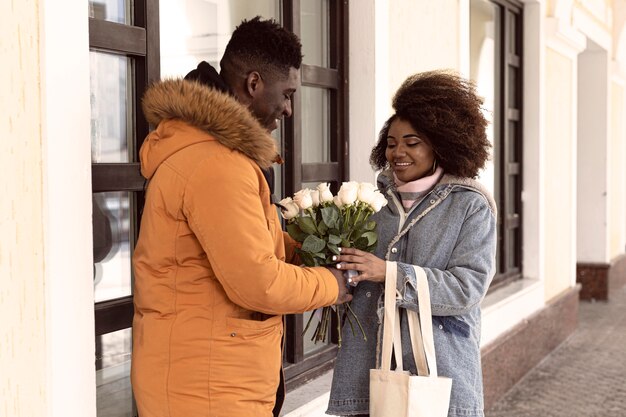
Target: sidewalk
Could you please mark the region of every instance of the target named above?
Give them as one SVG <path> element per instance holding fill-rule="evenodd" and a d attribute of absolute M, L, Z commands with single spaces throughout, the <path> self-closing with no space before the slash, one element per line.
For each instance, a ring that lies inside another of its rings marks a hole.
<path fill-rule="evenodd" d="M 626 417 L 626 287 L 612 292 L 610 302 L 580 302 L 578 329 L 562 344 L 531 371 L 486 413 L 487 417 Z"/>

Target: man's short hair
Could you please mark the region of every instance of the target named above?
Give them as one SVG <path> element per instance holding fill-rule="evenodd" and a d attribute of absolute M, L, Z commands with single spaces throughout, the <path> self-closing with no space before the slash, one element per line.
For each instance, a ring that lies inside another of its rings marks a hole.
<path fill-rule="evenodd" d="M 274 77 L 284 79 L 288 76 L 290 68 L 300 69 L 302 61 L 302 46 L 297 36 L 279 25 L 272 19 L 262 21 L 259 15 L 250 20 L 245 20 L 235 29 L 227 46 L 220 64 L 222 74 L 229 78 L 233 76 L 246 77 L 251 71 L 259 71 L 261 75 L 270 78 Z"/>

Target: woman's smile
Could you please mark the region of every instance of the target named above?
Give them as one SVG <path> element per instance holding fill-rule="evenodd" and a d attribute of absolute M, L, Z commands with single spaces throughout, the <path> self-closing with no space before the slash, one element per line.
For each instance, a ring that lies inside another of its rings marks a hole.
<path fill-rule="evenodd" d="M 413 128 L 409 122 L 398 118 L 391 123 L 387 137 L 386 158 L 394 172 L 400 181 L 407 182 L 411 182 L 430 174 L 432 172 L 434 161 L 434 155 L 432 146 L 428 142 L 427 138 L 420 134 Z"/>

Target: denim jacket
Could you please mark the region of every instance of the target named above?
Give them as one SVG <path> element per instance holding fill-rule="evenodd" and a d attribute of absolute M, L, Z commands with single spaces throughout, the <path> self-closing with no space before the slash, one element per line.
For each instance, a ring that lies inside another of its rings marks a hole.
<path fill-rule="evenodd" d="M 398 268 L 397 292 L 402 296 L 397 302 L 401 308 L 417 310 L 416 279 L 413 266 L 423 268 L 428 279 L 431 299 L 436 356 L 439 374 L 453 379 L 449 416 L 483 416 L 483 390 L 480 351 L 481 304 L 495 271 L 496 231 L 496 206 L 490 194 L 475 180 L 444 175 L 429 194 L 405 213 L 389 172 L 382 172 L 378 180 L 379 189 L 388 197 L 389 204 L 375 215 L 379 240 L 375 254 L 380 258 L 397 262 Z M 358 330 L 353 334 L 349 326 L 343 326 L 342 343 L 336 362 L 327 414 L 338 415 L 369 414 L 369 370 L 379 366 L 382 333 L 383 301 L 383 284 L 363 281 L 355 288 L 351 306 L 364 328 L 367 338 L 366 342 Z M 401 328 L 404 369 L 417 374 L 406 322 L 406 313 L 401 309 Z"/>

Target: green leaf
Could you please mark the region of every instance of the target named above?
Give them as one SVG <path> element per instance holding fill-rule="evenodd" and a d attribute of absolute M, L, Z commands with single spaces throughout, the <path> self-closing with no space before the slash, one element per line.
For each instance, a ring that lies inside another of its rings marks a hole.
<path fill-rule="evenodd" d="M 318 252 L 313 254 L 314 257 L 317 258 L 325 260 L 326 258 L 326 254 L 323 252 Z"/>
<path fill-rule="evenodd" d="M 323 220 L 320 220 L 317 226 L 317 228 L 320 234 L 323 235 L 328 231 L 328 227 L 326 224 Z"/>
<path fill-rule="evenodd" d="M 301 230 L 305 233 L 309 235 L 313 235 L 317 233 L 317 232 L 314 221 L 311 217 L 305 216 L 307 217 L 299 217 L 297 218 L 297 222 Z"/>
<path fill-rule="evenodd" d="M 335 206 L 331 206 L 329 207 L 325 207 L 321 209 L 322 218 L 325 224 L 330 228 L 336 227 L 337 221 L 339 218 L 339 209 Z"/>
<path fill-rule="evenodd" d="M 334 234 L 329 234 L 328 238 L 328 242 L 332 244 L 336 245 L 340 243 L 342 239 L 338 236 Z"/>
<path fill-rule="evenodd" d="M 373 245 L 367 247 L 366 250 L 368 252 L 374 252 L 375 248 L 376 250 L 377 244 L 373 244 Z"/>
<path fill-rule="evenodd" d="M 316 267 L 317 263 L 313 256 L 309 253 L 303 251 L 299 249 L 295 250 L 299 255 L 301 260 L 304 264 L 305 265 L 310 267 L 315 265 Z"/>
<path fill-rule="evenodd" d="M 365 237 L 359 237 L 354 243 L 354 247 L 361 250 L 366 250 L 368 245 L 368 239 Z"/>
<path fill-rule="evenodd" d="M 324 240 L 314 235 L 309 235 L 303 242 L 301 249 L 303 251 L 313 254 L 320 252 L 325 248 L 326 244 Z"/>
<path fill-rule="evenodd" d="M 368 231 L 370 232 L 366 232 L 361 235 L 362 238 L 366 238 L 368 243 L 367 242 L 367 246 L 370 246 L 377 242 L 377 233 L 372 231 Z"/>
<path fill-rule="evenodd" d="M 373 231 L 376 227 L 376 222 L 374 221 L 369 221 L 364 225 L 364 229 L 368 231 Z"/>
<path fill-rule="evenodd" d="M 336 255 L 340 255 L 340 251 L 338 250 L 338 246 L 335 244 L 329 242 L 327 245 L 328 249 L 334 254 Z"/>
<path fill-rule="evenodd" d="M 295 240 L 302 243 L 307 236 L 300 228 L 297 223 L 290 223 L 286 226 L 288 234 Z"/>

